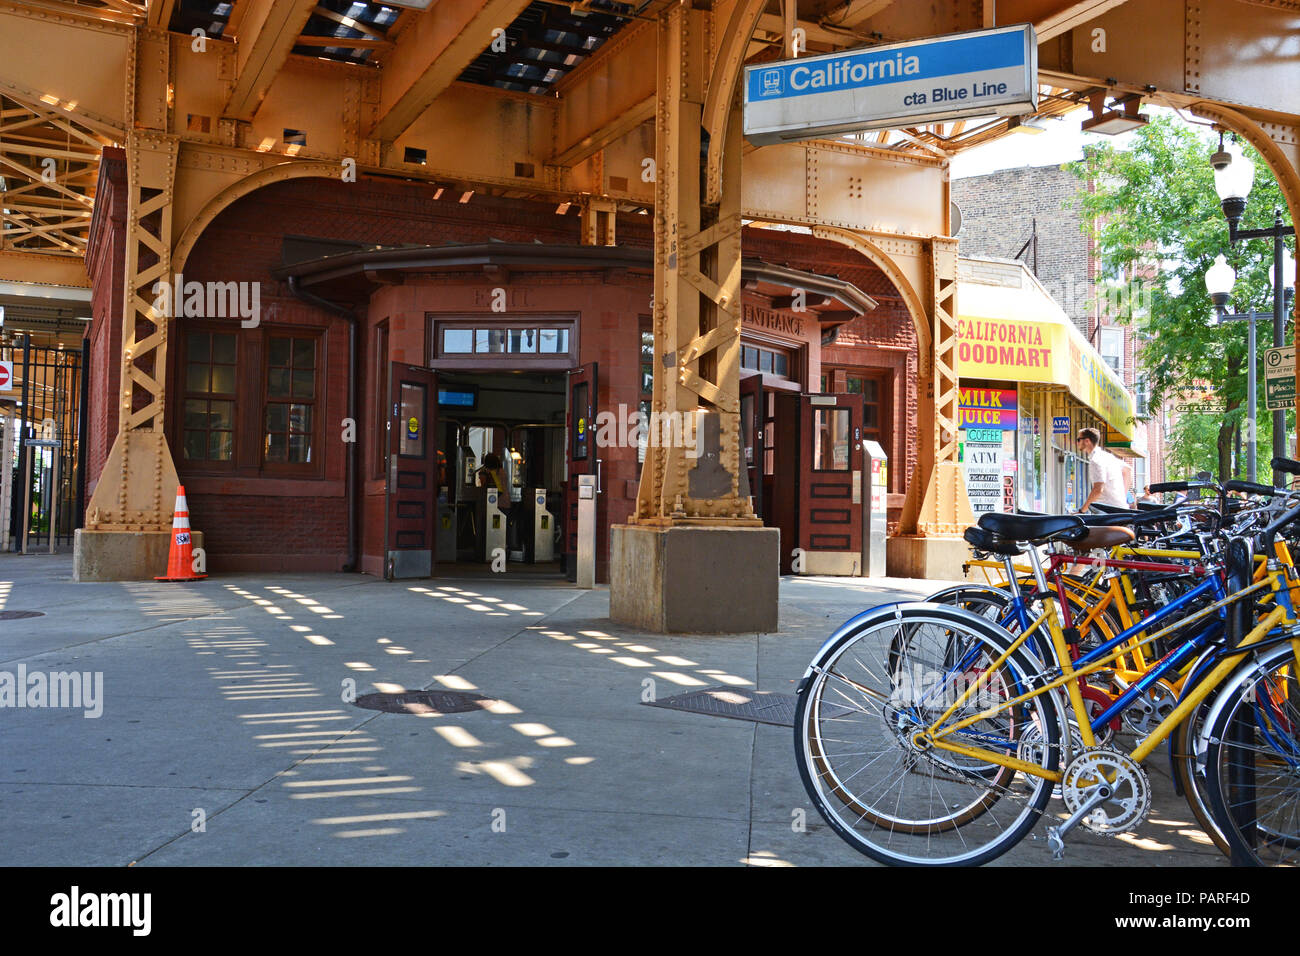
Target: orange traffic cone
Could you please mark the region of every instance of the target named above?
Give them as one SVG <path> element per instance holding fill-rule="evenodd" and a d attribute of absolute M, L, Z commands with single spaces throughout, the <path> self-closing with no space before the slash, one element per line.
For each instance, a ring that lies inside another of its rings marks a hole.
<path fill-rule="evenodd" d="M 186 497 L 184 487 L 178 485 L 175 507 L 167 574 L 154 579 L 161 581 L 189 581 L 207 578 L 206 574 L 193 573 L 193 549 Z"/>

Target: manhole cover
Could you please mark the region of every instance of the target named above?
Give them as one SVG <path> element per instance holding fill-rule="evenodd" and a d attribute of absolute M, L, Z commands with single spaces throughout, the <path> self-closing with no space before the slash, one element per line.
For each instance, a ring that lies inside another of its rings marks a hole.
<path fill-rule="evenodd" d="M 647 703 L 647 705 L 713 716 L 744 720 L 793 728 L 797 698 L 793 695 L 762 691 L 745 690 L 727 686 L 715 686 Z M 822 704 L 823 716 L 835 717 L 852 712 L 851 708 Z"/>
<path fill-rule="evenodd" d="M 360 696 L 355 701 L 355 706 L 385 712 L 430 716 L 467 712 L 489 708 L 496 700 L 478 695 L 454 691 L 408 691 L 400 693 L 376 693 Z"/>
<path fill-rule="evenodd" d="M 0 611 L 0 620 L 16 620 L 44 616 L 44 612 L 35 611 L 13 610 Z"/>

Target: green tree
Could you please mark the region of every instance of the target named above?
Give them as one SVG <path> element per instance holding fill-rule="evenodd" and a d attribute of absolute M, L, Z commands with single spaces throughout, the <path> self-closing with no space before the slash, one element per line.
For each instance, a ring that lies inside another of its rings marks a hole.
<path fill-rule="evenodd" d="M 1271 437 L 1271 416 L 1264 410 L 1262 352 L 1272 344 L 1271 243 L 1255 240 L 1230 247 L 1227 223 L 1220 208 L 1209 158 L 1219 140 L 1207 127 L 1187 124 L 1165 113 L 1134 133 L 1124 145 L 1109 143 L 1086 145 L 1083 159 L 1068 166 L 1083 184 L 1074 202 L 1096 240 L 1100 269 L 1099 284 L 1110 289 L 1104 300 L 1118 320 L 1139 326 L 1139 360 L 1149 384 L 1152 409 L 1176 399 L 1197 380 L 1206 382 L 1226 408 L 1221 414 L 1184 416 L 1174 430 L 1170 466 L 1181 471 L 1212 470 L 1222 479 L 1233 475 L 1234 440 L 1246 412 L 1246 330 L 1244 322 L 1212 324 L 1213 309 L 1203 278 L 1216 256 L 1223 253 L 1239 273 L 1229 312 L 1262 311 L 1270 315 L 1257 324 L 1259 378 L 1257 442 L 1266 475 Z M 1242 228 L 1271 225 L 1276 208 L 1288 217 L 1281 191 L 1266 163 L 1243 141 L 1240 151 L 1254 163 L 1255 175 Z M 1117 295 L 1114 287 L 1122 277 L 1124 284 Z"/>

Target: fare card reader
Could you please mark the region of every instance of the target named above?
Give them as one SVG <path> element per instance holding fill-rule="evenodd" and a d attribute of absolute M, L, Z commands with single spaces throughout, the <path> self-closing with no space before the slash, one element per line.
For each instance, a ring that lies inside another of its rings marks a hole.
<path fill-rule="evenodd" d="M 500 507 L 499 490 L 494 487 L 480 489 L 480 526 L 483 549 L 479 557 L 486 562 L 492 562 L 498 554 L 504 556 L 507 543 L 507 516 Z"/>
<path fill-rule="evenodd" d="M 537 488 L 532 491 L 533 509 L 533 563 L 551 562 L 554 558 L 554 544 L 555 524 L 554 517 L 547 509 L 547 488 Z"/>
<path fill-rule="evenodd" d="M 864 568 L 868 577 L 882 577 L 886 575 L 888 459 L 882 447 L 877 441 L 868 440 L 863 443 L 867 484 L 867 492 L 864 503 Z"/>
<path fill-rule="evenodd" d="M 576 584 L 577 588 L 593 588 L 595 583 L 596 517 L 596 507 L 597 475 L 577 475 L 578 500 L 577 505 L 577 531 Z"/>

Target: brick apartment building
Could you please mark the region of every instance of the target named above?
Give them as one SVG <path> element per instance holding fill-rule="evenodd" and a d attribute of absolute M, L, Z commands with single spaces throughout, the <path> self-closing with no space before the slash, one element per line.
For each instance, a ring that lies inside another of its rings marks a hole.
<path fill-rule="evenodd" d="M 1144 485 L 1164 480 L 1166 417 L 1165 409 L 1148 409 L 1138 354 L 1140 347 L 1137 327 L 1117 322 L 1106 311 L 1106 294 L 1099 294 L 1096 283 L 1099 271 L 1095 244 L 1073 199 L 1088 186 L 1062 165 L 1008 169 L 953 181 L 951 195 L 961 211 L 960 249 L 963 255 L 1020 259 L 1105 360 L 1121 377 L 1134 398 L 1145 441 L 1145 458 L 1133 458 L 1134 482 L 1139 492 Z M 1124 294 L 1129 294 L 1140 277 L 1124 277 Z"/>

